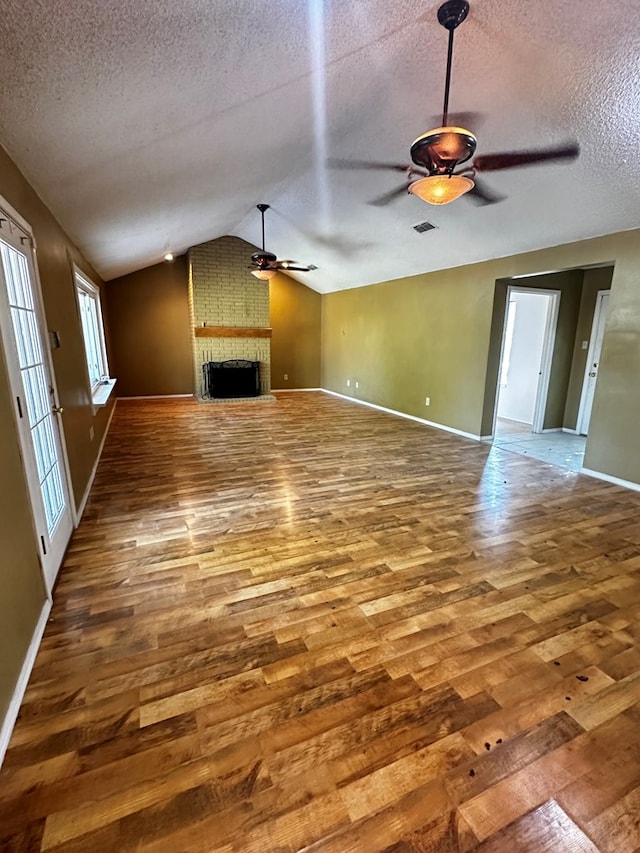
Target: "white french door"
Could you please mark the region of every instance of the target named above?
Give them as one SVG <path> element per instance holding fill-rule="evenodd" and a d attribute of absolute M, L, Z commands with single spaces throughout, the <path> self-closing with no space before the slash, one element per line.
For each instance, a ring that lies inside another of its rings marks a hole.
<path fill-rule="evenodd" d="M 35 535 L 47 592 L 51 593 L 73 526 L 66 471 L 62 449 L 60 417 L 63 411 L 56 406 L 55 384 L 47 350 L 42 307 L 33 259 L 32 236 L 11 214 L 0 209 L 0 330 L 14 404 L 14 409 L 33 518 Z"/>

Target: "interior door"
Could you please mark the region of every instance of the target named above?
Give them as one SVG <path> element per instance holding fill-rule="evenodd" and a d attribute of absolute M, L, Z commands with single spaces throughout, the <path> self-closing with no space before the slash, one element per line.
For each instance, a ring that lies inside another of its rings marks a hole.
<path fill-rule="evenodd" d="M 14 411 L 32 510 L 35 534 L 47 592 L 51 591 L 73 528 L 68 485 L 62 449 L 60 417 L 63 411 L 56 406 L 55 388 L 44 331 L 43 315 L 37 279 L 33 262 L 32 237 L 8 212 L 0 211 L 0 330 L 14 404 Z"/>
<path fill-rule="evenodd" d="M 510 286 L 508 290 L 508 306 L 503 337 L 496 416 L 509 420 L 531 425 L 531 432 L 542 432 L 550 379 L 552 358 L 556 332 L 559 298 L 558 291 Z"/>
<path fill-rule="evenodd" d="M 578 433 L 587 435 L 590 421 L 597 378 L 609 300 L 609 291 L 598 291 L 587 360 L 587 367 L 584 380 L 578 422 Z"/>

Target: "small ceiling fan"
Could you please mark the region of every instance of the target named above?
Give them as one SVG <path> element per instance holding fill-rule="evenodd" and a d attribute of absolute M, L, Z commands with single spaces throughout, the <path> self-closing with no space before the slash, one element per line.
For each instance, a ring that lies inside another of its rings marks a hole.
<path fill-rule="evenodd" d="M 375 162 L 332 160 L 329 164 L 337 168 L 380 169 L 392 170 L 406 173 L 407 182 L 374 200 L 370 203 L 381 207 L 407 191 L 431 204 L 448 204 L 468 192 L 470 198 L 480 204 L 493 204 L 503 199 L 477 179 L 477 172 L 488 172 L 554 161 L 572 161 L 579 155 L 579 146 L 575 141 L 552 147 L 494 153 L 478 156 L 471 164 L 458 168 L 472 158 L 477 146 L 477 138 L 471 131 L 448 123 L 448 111 L 454 36 L 455 30 L 467 17 L 470 8 L 468 0 L 448 0 L 440 6 L 437 15 L 439 23 L 449 32 L 448 50 L 442 120 L 442 125 L 418 137 L 411 146 L 410 153 L 413 165 Z"/>
<path fill-rule="evenodd" d="M 265 211 L 271 207 L 267 204 L 261 203 L 256 206 L 261 213 L 262 229 L 262 250 L 251 255 L 251 273 L 257 278 L 263 280 L 269 280 L 275 275 L 277 271 L 295 271 L 308 272 L 318 268 L 314 265 L 302 265 L 292 260 L 278 260 L 276 255 L 265 250 L 265 238 L 264 217 Z"/>

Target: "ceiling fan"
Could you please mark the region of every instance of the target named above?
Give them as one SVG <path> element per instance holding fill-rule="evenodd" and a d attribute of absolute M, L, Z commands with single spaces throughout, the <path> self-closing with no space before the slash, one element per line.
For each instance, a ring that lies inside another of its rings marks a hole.
<path fill-rule="evenodd" d="M 471 131 L 448 123 L 448 111 L 454 36 L 455 30 L 467 17 L 470 8 L 468 0 L 448 0 L 438 8 L 438 21 L 449 33 L 444 99 L 441 126 L 422 134 L 412 144 L 410 153 L 413 163 L 409 165 L 363 161 L 330 160 L 330 165 L 340 168 L 375 169 L 387 169 L 406 173 L 407 182 L 371 202 L 381 207 L 407 191 L 431 204 L 448 204 L 466 193 L 479 204 L 493 204 L 503 199 L 477 179 L 477 172 L 488 172 L 554 161 L 572 161 L 579 155 L 579 146 L 575 141 L 552 147 L 494 153 L 479 156 L 471 163 L 463 167 L 474 155 L 477 145 L 477 138 Z"/>
<path fill-rule="evenodd" d="M 276 255 L 265 250 L 265 238 L 264 217 L 265 211 L 271 207 L 267 204 L 261 203 L 256 206 L 261 213 L 262 225 L 262 250 L 251 255 L 251 273 L 257 278 L 263 280 L 269 280 L 275 275 L 277 271 L 295 271 L 308 272 L 318 268 L 314 265 L 302 265 L 292 260 L 278 260 Z"/>

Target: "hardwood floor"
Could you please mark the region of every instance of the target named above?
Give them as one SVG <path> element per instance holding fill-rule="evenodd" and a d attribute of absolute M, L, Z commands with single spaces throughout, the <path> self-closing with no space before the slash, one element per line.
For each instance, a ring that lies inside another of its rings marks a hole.
<path fill-rule="evenodd" d="M 374 853 L 640 851 L 640 494 L 318 393 L 291 393 L 268 405 L 206 405 L 185 401 L 119 402 L 89 504 L 67 554 L 48 625 L 0 777 L 0 850 L 73 852 L 150 851 Z"/>

